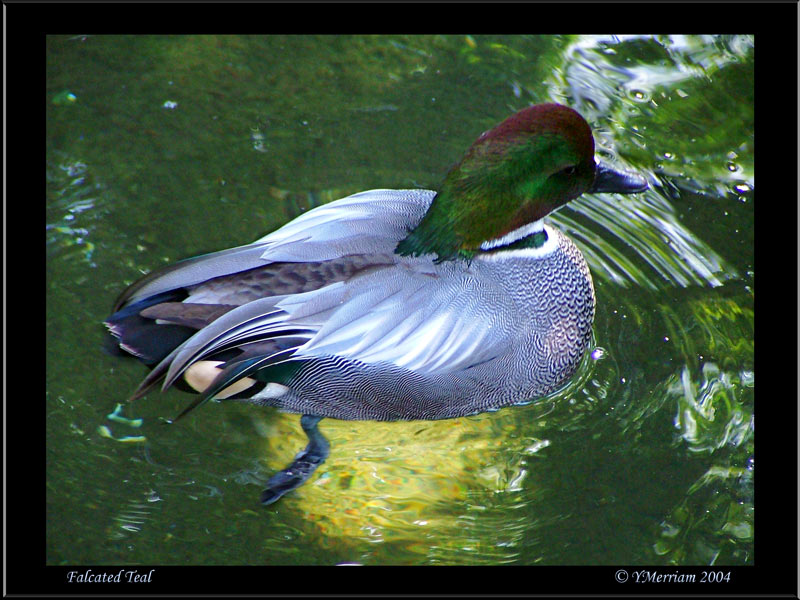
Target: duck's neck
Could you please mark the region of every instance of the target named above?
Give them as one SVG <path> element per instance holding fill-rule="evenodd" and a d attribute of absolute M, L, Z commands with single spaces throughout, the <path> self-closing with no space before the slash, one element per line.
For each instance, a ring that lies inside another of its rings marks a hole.
<path fill-rule="evenodd" d="M 504 236 L 483 242 L 480 247 L 480 251 L 487 252 L 499 249 L 540 248 L 547 242 L 548 236 L 544 226 L 544 220 L 541 219 L 517 229 Z"/>
<path fill-rule="evenodd" d="M 463 228 L 459 227 L 461 220 L 457 208 L 457 203 L 453 201 L 452 195 L 442 191 L 435 196 L 427 212 L 419 224 L 396 246 L 396 252 L 401 255 L 412 256 L 430 254 L 436 254 L 438 262 L 458 257 L 460 251 L 466 250 Z"/>
<path fill-rule="evenodd" d="M 543 135 L 513 144 L 497 142 L 490 144 L 478 142 L 472 146 L 461 163 L 450 171 L 421 222 L 395 249 L 400 255 L 418 255 L 436 253 L 438 262 L 462 256 L 470 256 L 479 251 L 483 242 L 500 238 L 522 227 L 537 221 L 568 200 L 577 196 L 581 191 L 559 189 L 548 177 L 552 172 L 548 162 L 555 156 L 558 163 L 575 164 L 576 158 L 569 152 L 562 152 L 563 157 L 554 153 L 550 136 Z"/>
<path fill-rule="evenodd" d="M 471 185 L 467 181 L 467 185 L 446 185 L 434 198 L 428 211 L 415 229 L 397 245 L 396 252 L 404 256 L 416 256 L 426 254 L 437 254 L 436 262 L 461 258 L 469 258 L 481 250 L 481 245 L 488 240 L 495 240 L 531 223 L 538 222 L 555 207 L 543 202 L 520 202 L 518 190 L 494 186 L 488 186 L 483 182 Z"/>

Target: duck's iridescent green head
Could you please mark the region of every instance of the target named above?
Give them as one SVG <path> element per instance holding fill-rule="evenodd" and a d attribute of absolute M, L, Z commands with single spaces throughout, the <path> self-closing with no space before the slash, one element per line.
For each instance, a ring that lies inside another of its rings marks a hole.
<path fill-rule="evenodd" d="M 639 177 L 619 173 L 595 163 L 593 138 L 589 124 L 575 111 L 559 104 L 540 104 L 521 110 L 478 138 L 468 150 L 459 164 L 449 172 L 423 220 L 396 248 L 401 255 L 416 255 L 435 252 L 441 262 L 459 254 L 468 256 L 477 251 L 482 242 L 500 237 L 524 225 L 540 220 L 549 213 L 586 192 L 634 193 L 646 189 L 647 183 Z"/>

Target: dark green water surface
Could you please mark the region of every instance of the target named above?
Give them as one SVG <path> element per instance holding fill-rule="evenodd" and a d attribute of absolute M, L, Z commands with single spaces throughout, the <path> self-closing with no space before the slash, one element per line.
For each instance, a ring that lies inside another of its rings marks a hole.
<path fill-rule="evenodd" d="M 754 38 L 746 36 L 571 37 L 399 36 L 54 36 L 47 38 L 47 280 L 47 515 L 47 564 L 382 565 L 483 564 L 546 565 L 746 565 L 754 563 L 754 249 Z M 592 125 L 600 156 L 647 176 L 651 190 L 638 196 L 585 196 L 550 218 L 577 242 L 590 262 L 598 298 L 594 350 L 566 390 L 524 406 L 453 421 L 382 424 L 323 421 L 320 428 L 332 442 L 331 457 L 306 485 L 268 508 L 257 503 L 262 484 L 304 445 L 298 416 L 236 403 L 211 403 L 172 427 L 163 424 L 191 399 L 179 391 L 155 392 L 113 414 L 147 371 L 139 363 L 112 358 L 101 351 L 105 319 L 118 293 L 142 274 L 171 261 L 252 241 L 315 205 L 372 188 L 434 188 L 479 134 L 530 103 L 558 101 L 578 109 Z"/>

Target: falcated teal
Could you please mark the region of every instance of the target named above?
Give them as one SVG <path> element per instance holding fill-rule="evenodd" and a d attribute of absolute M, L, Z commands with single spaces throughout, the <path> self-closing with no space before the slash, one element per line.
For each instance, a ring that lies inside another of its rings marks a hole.
<path fill-rule="evenodd" d="M 527 402 L 557 390 L 574 374 L 589 343 L 596 304 L 591 275 L 581 252 L 567 236 L 543 222 L 546 215 L 584 193 L 636 193 L 648 187 L 642 178 L 616 171 L 596 162 L 591 128 L 576 111 L 553 103 L 524 108 L 478 138 L 436 191 L 379 189 L 363 192 L 317 207 L 253 243 L 175 263 L 144 277 L 121 294 L 107 323 L 116 353 L 132 355 L 153 368 L 132 397 L 139 398 L 160 381 L 199 394 L 180 416 L 211 398 L 241 400 L 299 413 L 310 443 L 291 465 L 271 478 L 261 500 L 270 504 L 305 481 L 328 454 L 328 444 L 316 426 L 321 418 L 372 420 L 448 419 Z"/>

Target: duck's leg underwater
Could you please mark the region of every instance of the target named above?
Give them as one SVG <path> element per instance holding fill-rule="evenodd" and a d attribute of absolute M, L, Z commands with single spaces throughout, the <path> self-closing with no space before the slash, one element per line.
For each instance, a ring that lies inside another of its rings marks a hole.
<path fill-rule="evenodd" d="M 299 453 L 288 467 L 277 473 L 268 480 L 267 485 L 261 496 L 261 502 L 265 505 L 273 503 L 288 492 L 302 485 L 325 460 L 329 454 L 330 444 L 316 427 L 322 417 L 311 415 L 303 415 L 301 419 L 301 425 L 309 439 L 309 443 L 304 450 Z"/>

